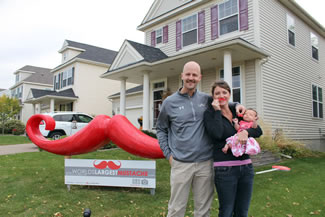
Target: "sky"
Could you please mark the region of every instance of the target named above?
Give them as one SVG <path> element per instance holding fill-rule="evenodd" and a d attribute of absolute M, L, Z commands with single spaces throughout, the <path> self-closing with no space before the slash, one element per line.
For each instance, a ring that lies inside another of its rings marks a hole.
<path fill-rule="evenodd" d="M 61 54 L 57 52 L 62 46 L 65 39 L 118 51 L 124 40 L 129 39 L 140 43 L 144 43 L 144 33 L 136 29 L 141 23 L 154 0 L 42 0 L 0 0 L 0 88 L 7 89 L 14 85 L 15 79 L 14 72 L 25 65 L 29 65 L 48 68 L 53 68 L 61 63 Z M 305 10 L 321 24 L 325 27 L 325 16 L 322 11 L 325 7 L 325 0 L 296 0 Z"/>

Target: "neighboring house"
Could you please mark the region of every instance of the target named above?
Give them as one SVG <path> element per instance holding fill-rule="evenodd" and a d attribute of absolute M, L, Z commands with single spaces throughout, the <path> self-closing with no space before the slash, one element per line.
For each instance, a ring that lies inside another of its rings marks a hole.
<path fill-rule="evenodd" d="M 31 89 L 52 90 L 53 86 L 53 76 L 51 72 L 50 73 L 51 69 L 27 65 L 14 72 L 15 78 L 15 83 L 10 89 L 11 93 L 11 97 L 15 97 L 19 100 L 21 107 L 20 113 L 17 115 L 17 119 L 20 120 L 26 124 L 30 116 L 34 114 L 35 109 L 39 111 L 41 106 L 35 107 L 30 104 L 26 103 L 26 101 L 28 94 Z"/>
<path fill-rule="evenodd" d="M 224 79 L 231 85 L 233 94 L 233 101 L 239 101 L 247 107 L 256 108 L 262 121 L 271 126 L 272 130 L 281 129 L 291 138 L 303 140 L 307 144 L 318 146 L 324 146 L 325 130 L 325 124 L 323 112 L 323 91 L 325 87 L 325 29 L 293 0 L 230 0 L 226 1 L 214 0 L 155 0 L 143 21 L 137 28 L 145 33 L 145 46 L 126 40 L 123 44 L 109 71 L 101 76 L 106 79 L 119 80 L 122 87 L 126 81 L 143 85 L 143 129 L 153 129 L 158 114 L 163 92 L 168 91 L 175 92 L 182 84 L 180 77 L 184 63 L 191 60 L 197 61 L 201 65 L 203 77 L 199 86 L 199 90 L 210 93 L 210 84 L 217 79 Z M 125 115 L 125 100 L 127 101 L 125 90 L 121 88 L 120 112 Z M 152 58 L 147 58 L 149 52 Z"/>
<path fill-rule="evenodd" d="M 6 89 L 4 89 L 0 88 L 0 97 L 4 95 L 9 96 L 11 95 L 10 92 L 11 94 L 10 90 Z"/>
<path fill-rule="evenodd" d="M 100 75 L 107 71 L 111 65 L 117 53 L 117 52 L 99 47 L 67 40 L 65 40 L 63 45 L 59 52 L 62 56 L 62 63 L 51 71 L 53 75 L 53 89 L 50 91 L 32 89 L 29 94 L 27 101 L 34 105 L 39 104 L 47 105 L 47 109 L 42 110 L 42 112 L 65 111 L 75 111 L 87 113 L 93 115 L 97 115 L 102 114 L 111 115 L 112 111 L 111 102 L 107 100 L 107 96 L 117 92 L 120 88 L 119 87 L 120 83 L 114 80 L 109 81 L 101 79 Z"/>

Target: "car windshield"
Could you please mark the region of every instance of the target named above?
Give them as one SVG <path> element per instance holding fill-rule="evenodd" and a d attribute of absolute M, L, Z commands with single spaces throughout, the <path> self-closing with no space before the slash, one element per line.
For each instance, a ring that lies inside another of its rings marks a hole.
<path fill-rule="evenodd" d="M 84 123 L 88 123 L 94 118 L 85 115 L 79 114 L 77 115 L 79 120 L 78 122 Z"/>

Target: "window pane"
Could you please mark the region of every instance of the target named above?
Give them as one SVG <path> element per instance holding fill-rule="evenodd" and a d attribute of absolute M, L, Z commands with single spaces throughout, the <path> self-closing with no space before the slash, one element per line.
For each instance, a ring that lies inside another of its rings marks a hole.
<path fill-rule="evenodd" d="M 322 88 L 318 87 L 318 101 L 320 102 L 324 101 L 322 99 Z"/>
<path fill-rule="evenodd" d="M 197 29 L 193 30 L 183 34 L 183 46 L 191 45 L 192 44 L 197 43 Z"/>
<path fill-rule="evenodd" d="M 154 83 L 154 89 L 161 88 L 163 88 L 165 84 L 164 82 L 160 82 L 158 83 Z"/>
<path fill-rule="evenodd" d="M 240 93 L 240 88 L 236 88 L 238 89 L 233 89 L 233 102 L 239 102 L 240 103 L 241 102 Z"/>
<path fill-rule="evenodd" d="M 314 85 L 312 85 L 312 94 L 313 100 L 316 100 L 317 102 L 317 87 Z"/>
<path fill-rule="evenodd" d="M 312 47 L 312 57 L 317 60 L 318 60 L 318 49 L 313 46 Z"/>
<path fill-rule="evenodd" d="M 230 17 L 220 21 L 220 35 L 221 35 L 235 31 L 239 30 L 238 29 L 238 15 L 236 15 L 231 17 Z"/>
<path fill-rule="evenodd" d="M 317 102 L 313 101 L 313 117 L 318 117 L 318 111 Z"/>
<path fill-rule="evenodd" d="M 161 100 L 162 98 L 163 91 L 162 90 L 160 91 L 155 91 L 154 94 L 154 100 Z"/>
<path fill-rule="evenodd" d="M 321 103 L 319 103 L 319 118 L 323 118 L 323 104 Z"/>
<path fill-rule="evenodd" d="M 311 44 L 313 47 L 318 48 L 318 37 L 312 33 L 310 33 L 311 40 Z"/>
<path fill-rule="evenodd" d="M 182 32 L 186 32 L 197 28 L 197 16 L 196 14 L 194 15 L 189 17 L 182 20 Z"/>
<path fill-rule="evenodd" d="M 88 123 L 93 119 L 91 117 L 84 115 L 78 115 L 79 121 L 78 122 L 84 123 Z"/>
<path fill-rule="evenodd" d="M 294 46 L 295 46 L 295 34 L 289 30 L 288 31 L 289 43 Z"/>
<path fill-rule="evenodd" d="M 160 44 L 162 41 L 162 37 L 160 36 L 161 37 L 157 37 L 156 40 L 156 44 Z"/>

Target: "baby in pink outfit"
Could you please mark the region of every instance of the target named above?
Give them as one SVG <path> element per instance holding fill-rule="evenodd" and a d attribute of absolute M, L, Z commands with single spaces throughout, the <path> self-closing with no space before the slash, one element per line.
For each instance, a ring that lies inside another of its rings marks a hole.
<path fill-rule="evenodd" d="M 232 152 L 235 157 L 241 156 L 244 154 L 255 155 L 259 153 L 260 151 L 260 147 L 256 140 L 254 138 L 250 137 L 248 138 L 247 143 L 243 145 L 236 141 L 238 141 L 237 133 L 235 135 L 230 137 L 226 139 L 226 145 L 222 150 L 225 154 L 230 146 L 232 151 Z M 233 119 L 235 129 L 236 129 L 238 133 L 244 130 L 251 128 L 255 128 L 257 127 L 257 123 L 256 122 L 258 118 L 257 113 L 255 110 L 251 109 L 247 109 L 243 117 L 243 120 L 238 123 L 238 119 L 237 118 Z"/>

